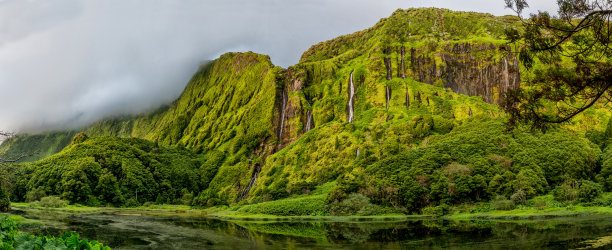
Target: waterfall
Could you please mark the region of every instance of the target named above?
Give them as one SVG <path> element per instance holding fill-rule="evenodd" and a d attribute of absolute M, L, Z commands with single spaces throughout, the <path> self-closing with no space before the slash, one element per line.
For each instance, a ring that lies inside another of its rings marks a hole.
<path fill-rule="evenodd" d="M 509 89 L 509 75 L 508 66 L 508 62 L 506 57 L 504 57 L 504 69 L 505 87 L 505 91 L 503 92 L 507 92 Z"/>
<path fill-rule="evenodd" d="M 353 72 L 351 72 L 350 75 L 348 92 L 349 96 L 348 103 L 348 121 L 349 123 L 353 123 L 354 115 L 354 101 L 355 87 L 353 81 Z"/>
<path fill-rule="evenodd" d="M 358 146 L 356 149 L 356 159 L 358 157 L 360 152 L 360 148 Z"/>
<path fill-rule="evenodd" d="M 244 199 L 249 192 L 252 187 L 255 183 L 259 173 L 259 167 L 256 166 L 256 170 L 255 168 L 254 171 L 250 181 L 248 185 L 245 190 L 244 189 L 240 196 L 240 199 Z"/>
<path fill-rule="evenodd" d="M 306 114 L 306 123 L 304 129 L 304 133 L 308 132 L 309 131 L 313 128 L 312 126 L 312 122 L 313 116 L 311 111 L 309 109 Z"/>
<path fill-rule="evenodd" d="M 286 108 L 288 100 L 287 92 L 285 86 L 283 86 L 281 95 L 282 97 L 281 102 L 280 120 L 278 137 L 279 143 L 279 150 L 282 144 L 282 137 L 284 128 L 284 124 Z"/>

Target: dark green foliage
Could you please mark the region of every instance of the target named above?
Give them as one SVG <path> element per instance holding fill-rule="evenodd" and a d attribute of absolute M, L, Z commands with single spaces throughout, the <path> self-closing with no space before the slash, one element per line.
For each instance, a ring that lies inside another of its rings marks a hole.
<path fill-rule="evenodd" d="M 553 194 L 556 200 L 561 201 L 575 201 L 577 200 L 581 202 L 588 203 L 593 201 L 600 197 L 603 192 L 602 186 L 597 183 L 587 180 L 575 181 L 577 180 L 568 180 L 553 190 Z"/>
<path fill-rule="evenodd" d="M 347 198 L 341 201 L 334 201 L 330 206 L 330 215 L 359 215 L 363 216 L 374 215 L 378 213 L 378 208 L 374 205 L 370 203 L 370 199 L 363 195 L 358 193 L 350 193 Z"/>
<path fill-rule="evenodd" d="M 512 196 L 517 203 L 523 203 L 534 196 L 544 194 L 554 187 L 561 184 L 561 173 L 574 178 L 593 176 L 592 172 L 596 167 L 596 162 L 600 155 L 598 147 L 585 139 L 560 132 L 553 132 L 541 135 L 525 133 L 508 134 L 504 132 L 503 119 L 483 122 L 474 121 L 468 126 L 458 127 L 449 134 L 433 137 L 429 142 L 429 146 L 395 155 L 370 165 L 366 170 L 370 178 L 380 178 L 383 182 L 399 187 L 400 203 L 410 211 L 414 211 L 429 205 L 470 201 L 476 201 L 497 195 Z M 391 204 L 377 197 L 370 197 L 374 201 L 383 204 Z M 381 194 L 375 192 L 369 194 L 376 196 Z"/>
<path fill-rule="evenodd" d="M 521 123 L 529 124 L 534 129 L 546 130 L 560 123 L 565 123 L 592 107 L 609 107 L 608 97 L 612 94 L 612 51 L 610 47 L 610 33 L 612 28 L 609 20 L 612 15 L 612 3 L 608 1 L 588 0 L 558 0 L 560 18 L 554 18 L 547 12 L 540 12 L 524 20 L 522 30 L 506 32 L 507 39 L 516 46 L 514 52 L 520 52 L 519 58 L 526 69 L 522 74 L 530 77 L 523 77 L 526 87 L 510 92 L 502 106 L 510 116 L 509 125 L 515 126 Z M 507 7 L 515 10 L 520 18 L 524 7 L 529 7 L 526 0 L 505 0 Z"/>
<path fill-rule="evenodd" d="M 43 236 L 44 235 L 36 236 L 25 233 L 18 232 L 18 225 L 12 220 L 5 216 L 0 216 L 0 249 L 68 249 L 83 250 L 87 249 L 98 250 L 110 250 L 110 247 L 105 246 L 101 243 L 96 241 L 90 241 L 86 239 L 80 239 L 79 234 L 67 233 L 59 237 L 54 237 L 49 235 Z"/>
<path fill-rule="evenodd" d="M 612 191 L 612 146 L 608 146 L 604 153 L 602 157 L 602 162 L 601 171 L 597 177 L 598 182 L 602 184 L 602 185 L 606 191 Z"/>
<path fill-rule="evenodd" d="M 39 200 L 38 205 L 42 207 L 59 208 L 64 207 L 68 205 L 68 202 L 60 199 L 59 197 L 55 196 L 47 196 L 49 197 L 44 197 Z"/>
<path fill-rule="evenodd" d="M 181 203 L 180 199 L 184 197 L 183 189 L 192 192 L 199 192 L 207 183 L 201 183 L 199 158 L 187 150 L 161 147 L 157 146 L 153 143 L 145 140 L 128 138 L 124 139 L 113 137 L 96 137 L 73 144 L 61 153 L 40 161 L 19 166 L 19 170 L 24 172 L 19 181 L 26 181 L 24 196 L 16 195 L 19 200 L 27 200 L 32 201 L 40 198 L 45 195 L 55 195 L 73 203 L 96 205 L 110 204 L 115 205 L 136 205 L 146 202 Z"/>
<path fill-rule="evenodd" d="M 591 181 L 582 181 L 578 193 L 579 200 L 582 202 L 591 202 L 600 197 L 602 193 L 602 187 L 598 184 Z"/>
<path fill-rule="evenodd" d="M 422 213 L 424 215 L 429 215 L 442 216 L 448 214 L 450 209 L 448 205 L 444 204 L 437 206 L 431 206 L 423 208 Z"/>
<path fill-rule="evenodd" d="M 0 184 L 0 212 L 5 212 L 9 210 L 10 208 L 10 202 L 9 197 Z"/>
<path fill-rule="evenodd" d="M 491 201 L 491 208 L 497 210 L 511 210 L 515 208 L 516 207 L 514 202 L 511 200 L 509 200 L 502 196 L 497 196 L 496 198 Z"/>
<path fill-rule="evenodd" d="M 571 181 L 569 180 L 556 187 L 552 192 L 556 200 L 561 201 L 574 201 L 578 199 L 578 187 L 579 183 L 576 181 Z"/>

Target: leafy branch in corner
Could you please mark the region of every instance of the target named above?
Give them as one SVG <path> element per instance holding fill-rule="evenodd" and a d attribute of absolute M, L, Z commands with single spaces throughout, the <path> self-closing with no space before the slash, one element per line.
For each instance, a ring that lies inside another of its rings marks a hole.
<path fill-rule="evenodd" d="M 612 50 L 610 46 L 611 35 L 610 18 L 612 14 L 612 1 L 592 0 L 558 0 L 558 16 L 552 17 L 548 12 L 539 12 L 527 18 L 523 18 L 523 11 L 530 6 L 525 0 L 505 0 L 506 6 L 514 11 L 522 22 L 522 30 L 508 29 L 505 34 L 510 43 L 514 44 L 520 60 L 526 70 L 523 74 L 524 84 L 522 88 L 510 91 L 506 95 L 501 105 L 510 116 L 508 124 L 511 129 L 521 124 L 527 124 L 533 129 L 545 131 L 555 124 L 568 122 L 577 115 L 594 106 L 607 108 L 612 98 Z"/>

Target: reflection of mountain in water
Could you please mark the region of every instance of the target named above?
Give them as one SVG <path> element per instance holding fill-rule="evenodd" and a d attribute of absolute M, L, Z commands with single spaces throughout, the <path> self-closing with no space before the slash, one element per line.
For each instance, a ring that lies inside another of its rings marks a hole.
<path fill-rule="evenodd" d="M 300 248 L 322 248 L 349 249 L 357 247 L 381 249 L 466 247 L 469 241 L 469 248 L 497 249 L 502 248 L 569 248 L 585 246 L 584 239 L 599 240 L 609 235 L 612 230 L 612 217 L 599 217 L 511 222 L 479 221 L 419 220 L 395 222 L 230 222 L 200 217 L 157 216 L 123 216 L 110 214 L 72 214 L 49 211 L 27 210 L 12 211 L 29 219 L 38 220 L 44 224 L 26 224 L 21 226 L 21 230 L 32 233 L 58 235 L 67 231 L 79 231 L 82 237 L 99 240 L 115 249 L 197 249 L 205 247 L 211 249 L 241 249 L 286 248 L 293 246 Z"/>

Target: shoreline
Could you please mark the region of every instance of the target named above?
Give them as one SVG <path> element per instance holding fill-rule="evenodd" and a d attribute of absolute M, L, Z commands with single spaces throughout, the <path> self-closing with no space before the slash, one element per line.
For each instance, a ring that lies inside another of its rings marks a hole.
<path fill-rule="evenodd" d="M 67 213 L 98 214 L 109 214 L 121 216 L 178 216 L 201 217 L 229 221 L 294 222 L 302 221 L 307 222 L 319 221 L 324 222 L 397 222 L 413 220 L 429 220 L 433 219 L 452 220 L 498 220 L 521 221 L 556 219 L 561 218 L 597 216 L 608 215 L 612 216 L 612 207 L 595 206 L 591 207 L 576 206 L 541 209 L 533 208 L 522 208 L 511 210 L 496 210 L 487 212 L 469 213 L 459 213 L 444 215 L 421 215 L 387 214 L 367 216 L 333 216 L 329 215 L 319 216 L 278 216 L 274 215 L 241 213 L 218 208 L 201 209 L 182 205 L 159 205 L 148 207 L 122 208 L 112 207 L 89 207 L 77 205 L 70 205 L 66 207 L 58 208 L 31 206 L 27 203 L 15 203 L 10 206 L 16 210 L 29 210 L 52 211 Z"/>

